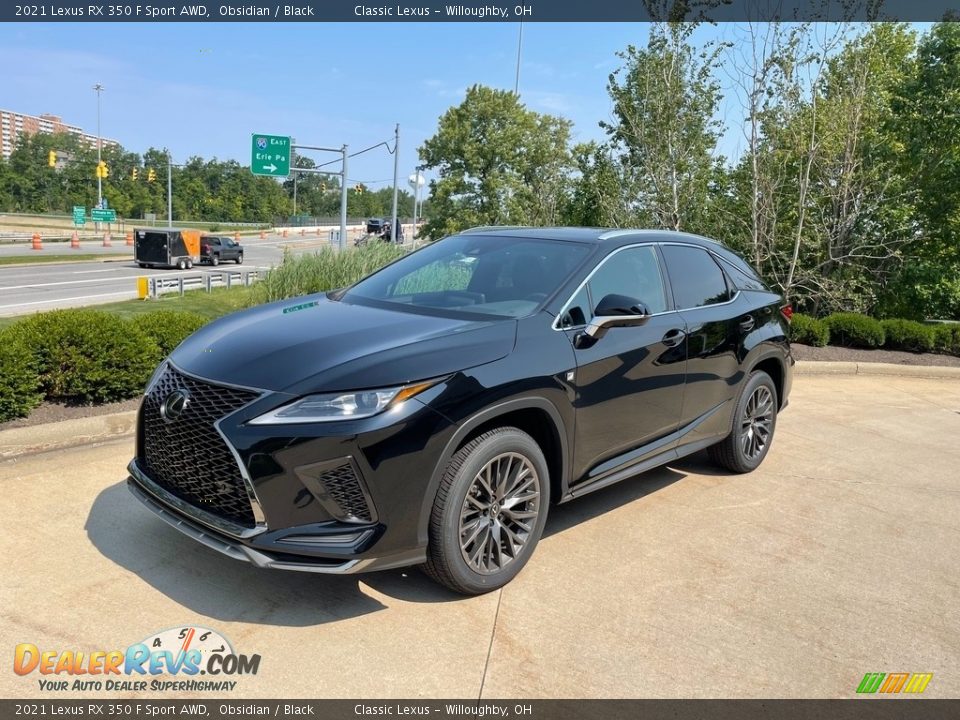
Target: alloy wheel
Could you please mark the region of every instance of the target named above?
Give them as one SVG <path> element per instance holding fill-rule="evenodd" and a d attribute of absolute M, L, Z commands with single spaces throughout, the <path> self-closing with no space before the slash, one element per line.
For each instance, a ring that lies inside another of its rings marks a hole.
<path fill-rule="evenodd" d="M 751 394 L 746 404 L 741 422 L 740 446 L 744 457 L 751 460 L 756 458 L 763 453 L 770 439 L 775 408 L 772 393 L 768 387 L 760 385 Z"/>
<path fill-rule="evenodd" d="M 531 461 L 520 453 L 508 452 L 493 457 L 474 477 L 461 509 L 459 527 L 460 547 L 463 558 L 471 569 L 481 574 L 493 574 L 499 572 L 520 556 L 537 522 L 541 492 L 539 476 Z"/>

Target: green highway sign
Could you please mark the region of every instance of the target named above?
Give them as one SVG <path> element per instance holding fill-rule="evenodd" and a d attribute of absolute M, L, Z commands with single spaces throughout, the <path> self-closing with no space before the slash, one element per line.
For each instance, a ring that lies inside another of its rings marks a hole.
<path fill-rule="evenodd" d="M 252 134 L 251 161 L 251 174 L 278 177 L 287 177 L 290 172 L 291 141 L 289 136 L 281 136 L 258 134 Z"/>
<path fill-rule="evenodd" d="M 84 225 L 86 221 L 86 210 L 85 206 L 73 206 L 73 221 L 75 225 Z"/>
<path fill-rule="evenodd" d="M 116 221 L 116 211 L 112 209 L 100 209 L 94 208 L 91 212 L 92 221 L 112 223 Z"/>

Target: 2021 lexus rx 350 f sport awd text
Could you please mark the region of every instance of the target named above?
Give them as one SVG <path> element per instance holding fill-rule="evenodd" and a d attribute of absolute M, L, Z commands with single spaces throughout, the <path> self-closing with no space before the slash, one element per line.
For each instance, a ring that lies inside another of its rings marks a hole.
<path fill-rule="evenodd" d="M 129 488 L 151 511 L 205 545 L 255 566 L 327 573 L 347 573 L 419 564 L 436 580 L 460 593 L 481 593 L 503 586 L 523 568 L 541 536 L 551 504 L 560 503 L 703 449 L 731 473 L 751 472 L 765 459 L 790 391 L 793 361 L 788 340 L 790 309 L 739 256 L 709 239 L 680 233 L 636 230 L 478 228 L 429 244 L 343 290 L 268 304 L 216 320 L 185 340 L 153 374 L 139 412 L 136 456 L 129 465 Z"/>

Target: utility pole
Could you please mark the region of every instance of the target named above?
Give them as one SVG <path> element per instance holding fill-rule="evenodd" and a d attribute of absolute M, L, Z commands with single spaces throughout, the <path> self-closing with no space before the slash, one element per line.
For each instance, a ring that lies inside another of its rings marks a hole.
<path fill-rule="evenodd" d="M 391 240 L 397 244 L 399 235 L 398 228 L 398 171 L 399 149 L 399 123 L 395 128 L 394 163 L 393 186 L 392 211 Z"/>
<path fill-rule="evenodd" d="M 167 202 L 168 214 L 167 227 L 172 229 L 172 158 L 168 149 L 167 154 Z"/>
<path fill-rule="evenodd" d="M 295 145 L 296 139 L 291 137 L 291 151 L 290 164 L 293 174 L 294 179 L 293 206 L 293 214 L 295 219 L 297 215 L 297 198 L 298 178 L 298 174 L 296 170 L 296 158 Z"/>
<path fill-rule="evenodd" d="M 103 195 L 102 194 L 102 179 L 100 171 L 102 138 L 101 137 L 101 92 L 105 89 L 101 83 L 97 83 L 93 88 L 97 94 L 97 168 L 98 202 L 97 207 L 102 208 Z"/>
<path fill-rule="evenodd" d="M 515 95 L 519 95 L 519 85 L 521 61 L 521 56 L 523 33 L 523 21 L 520 21 L 519 28 L 519 33 L 516 64 L 515 87 Z"/>
<path fill-rule="evenodd" d="M 342 147 L 342 166 L 341 191 L 340 239 L 339 246 L 340 251 L 345 248 L 346 238 L 347 213 L 348 191 L 347 185 L 348 181 L 348 147 L 345 143 Z"/>

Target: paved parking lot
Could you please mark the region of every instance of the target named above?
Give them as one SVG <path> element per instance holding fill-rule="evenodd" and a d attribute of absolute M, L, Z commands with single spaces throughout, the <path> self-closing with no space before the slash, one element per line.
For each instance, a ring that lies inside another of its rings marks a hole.
<path fill-rule="evenodd" d="M 20 641 L 50 649 L 104 650 L 124 647 L 162 629 L 191 623 L 211 627 L 228 637 L 239 652 L 262 655 L 259 675 L 242 678 L 233 697 L 851 697 L 865 672 L 933 672 L 926 697 L 960 696 L 960 615 L 960 381 L 892 377 L 803 376 L 796 379 L 791 405 L 781 418 L 773 450 L 760 470 L 744 477 L 719 473 L 700 455 L 553 509 L 544 540 L 522 575 L 503 591 L 468 600 L 447 593 L 413 569 L 350 578 L 257 571 L 201 547 L 152 517 L 126 492 L 124 466 L 132 451 L 130 440 L 30 457 L 0 464 L 0 530 L 4 552 L 0 648 L 9 660 Z M 7 665 L 0 673 L 0 697 L 41 696 L 36 675 L 18 678 Z"/>

